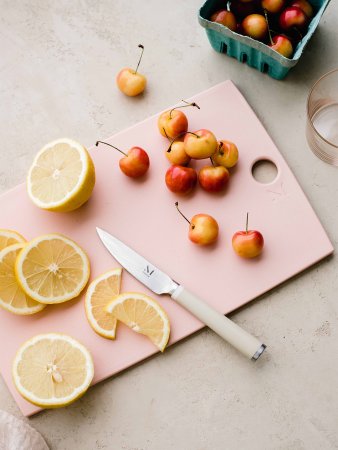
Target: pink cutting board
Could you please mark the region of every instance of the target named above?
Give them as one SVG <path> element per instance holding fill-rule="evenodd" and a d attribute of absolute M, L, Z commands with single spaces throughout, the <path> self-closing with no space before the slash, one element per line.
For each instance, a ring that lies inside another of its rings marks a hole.
<path fill-rule="evenodd" d="M 89 202 L 79 210 L 68 214 L 51 213 L 37 209 L 28 199 L 24 183 L 0 197 L 0 227 L 19 230 L 28 240 L 42 233 L 60 232 L 76 240 L 89 253 L 93 277 L 118 265 L 108 253 L 96 236 L 95 226 L 106 229 L 132 247 L 189 289 L 195 292 L 224 314 L 232 311 L 308 267 L 332 252 L 333 248 L 318 219 L 289 168 L 265 130 L 243 97 L 229 80 L 193 97 L 202 110 L 191 108 L 187 111 L 190 131 L 202 128 L 211 129 L 219 139 L 229 139 L 238 144 L 240 161 L 232 176 L 226 193 L 222 195 L 211 195 L 198 188 L 192 196 L 180 198 L 167 190 L 163 179 L 169 164 L 163 153 L 169 143 L 157 131 L 157 115 L 109 138 L 109 142 L 125 150 L 136 144 L 146 149 L 151 157 L 151 168 L 146 179 L 139 181 L 129 179 L 120 172 L 118 165 L 120 154 L 105 146 L 92 147 L 90 151 L 96 166 L 97 181 L 93 195 Z M 40 409 L 22 399 L 13 386 L 11 375 L 11 363 L 19 345 L 35 334 L 53 331 L 67 333 L 78 339 L 88 347 L 94 357 L 96 383 L 156 353 L 156 348 L 145 338 L 120 325 L 115 342 L 96 335 L 87 322 L 82 297 L 62 305 L 48 307 L 33 317 L 18 317 L 0 310 L 0 340 L 1 344 L 0 371 L 24 415 L 31 415 Z M 173 202 L 179 199 L 182 210 L 188 217 L 203 211 L 217 218 L 220 228 L 220 238 L 217 246 L 202 248 L 188 241 L 188 225 L 177 213 Z M 263 233 L 266 245 L 262 257 L 249 261 L 240 259 L 231 249 L 231 238 L 234 232 L 244 228 L 246 211 L 250 211 L 250 228 L 257 229 Z M 174 343 L 200 329 L 202 324 L 168 297 L 156 297 L 169 314 L 172 329 L 170 343 Z M 252 163 L 260 159 L 271 159 L 278 167 L 278 175 L 274 182 L 267 185 L 259 183 L 251 176 Z M 123 272 L 122 291 L 140 291 L 153 295 L 125 271 Z M 259 333 L 264 342 L 264 328 Z"/>

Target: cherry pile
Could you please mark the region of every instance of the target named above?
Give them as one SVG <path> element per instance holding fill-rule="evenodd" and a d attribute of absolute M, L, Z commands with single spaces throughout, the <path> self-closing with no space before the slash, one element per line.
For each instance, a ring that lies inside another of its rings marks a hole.
<path fill-rule="evenodd" d="M 196 103 L 190 103 L 183 101 L 185 104 L 166 111 L 161 114 L 158 119 L 158 129 L 161 134 L 170 140 L 169 146 L 165 152 L 166 157 L 171 164 L 166 173 L 165 178 L 166 185 L 170 191 L 180 194 L 188 194 L 194 189 L 198 181 L 200 186 L 205 190 L 209 192 L 219 192 L 225 189 L 229 181 L 230 175 L 229 169 L 235 166 L 238 160 L 238 151 L 237 147 L 233 142 L 226 140 L 217 140 L 215 136 L 210 130 L 202 129 L 195 131 L 188 131 L 188 119 L 181 109 L 188 106 L 200 109 Z M 197 174 L 196 170 L 192 167 L 188 167 L 190 160 L 197 160 L 208 159 L 209 163 L 201 168 Z"/>
<path fill-rule="evenodd" d="M 273 49 L 287 58 L 291 58 L 294 52 L 296 45 L 300 42 L 307 32 L 310 21 L 314 14 L 314 8 L 308 0 L 232 0 L 230 1 L 224 1 L 224 7 L 216 11 L 211 15 L 210 20 L 219 23 L 233 31 L 250 37 L 266 44 Z"/>

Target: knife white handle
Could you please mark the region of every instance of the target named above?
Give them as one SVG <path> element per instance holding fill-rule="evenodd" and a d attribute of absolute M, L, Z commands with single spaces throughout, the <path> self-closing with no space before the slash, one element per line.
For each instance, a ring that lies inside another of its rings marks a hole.
<path fill-rule="evenodd" d="M 178 287 L 171 296 L 174 300 L 195 316 L 221 337 L 246 356 L 256 361 L 264 351 L 266 347 L 264 344 L 237 325 L 232 321 L 210 306 L 202 300 L 181 286 Z"/>

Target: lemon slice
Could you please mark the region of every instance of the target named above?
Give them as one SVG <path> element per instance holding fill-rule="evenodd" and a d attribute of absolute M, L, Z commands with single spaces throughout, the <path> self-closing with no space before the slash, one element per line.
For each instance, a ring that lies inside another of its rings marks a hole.
<path fill-rule="evenodd" d="M 87 318 L 93 330 L 103 337 L 111 339 L 115 339 L 116 326 L 117 320 L 105 310 L 106 307 L 111 300 L 119 294 L 120 290 L 122 268 L 117 268 L 103 274 L 92 281 L 87 290 L 85 301 L 85 309 Z"/>
<path fill-rule="evenodd" d="M 40 150 L 36 156 L 28 174 L 27 181 L 27 187 L 29 196 L 36 206 L 52 211 L 68 212 L 78 208 L 88 200 L 91 195 L 95 182 L 95 170 L 94 165 L 88 152 L 81 144 L 69 139 L 59 139 L 48 144 Z"/>
<path fill-rule="evenodd" d="M 0 229 L 0 251 L 9 246 L 18 243 L 22 243 L 26 241 L 25 238 L 15 231 L 11 230 L 4 229 Z"/>
<path fill-rule="evenodd" d="M 49 234 L 38 237 L 26 244 L 17 257 L 15 268 L 15 272 L 17 280 L 24 292 L 36 301 L 47 304 L 61 303 L 77 297 L 84 288 L 88 281 L 90 273 L 90 267 L 88 258 L 84 251 L 73 241 L 66 237 L 58 234 Z"/>
<path fill-rule="evenodd" d="M 163 352 L 168 342 L 170 333 L 170 325 L 168 317 L 163 308 L 154 300 L 148 296 L 141 293 L 128 292 L 119 295 L 108 304 L 106 308 L 107 312 L 111 313 L 113 317 L 120 321 L 136 332 L 146 336 Z"/>
<path fill-rule="evenodd" d="M 17 353 L 13 363 L 13 377 L 16 388 L 25 399 L 41 407 L 60 407 L 70 404 L 84 394 L 93 379 L 94 371 L 92 358 L 88 350 L 81 344 L 70 336 L 56 333 L 49 333 L 35 336 L 23 344 Z"/>
<path fill-rule="evenodd" d="M 28 315 L 36 313 L 42 310 L 46 305 L 37 302 L 25 294 L 17 282 L 14 269 L 17 256 L 25 245 L 24 243 L 18 243 L 7 247 L 0 252 L 0 306 L 9 311 L 15 314 L 22 315 Z"/>

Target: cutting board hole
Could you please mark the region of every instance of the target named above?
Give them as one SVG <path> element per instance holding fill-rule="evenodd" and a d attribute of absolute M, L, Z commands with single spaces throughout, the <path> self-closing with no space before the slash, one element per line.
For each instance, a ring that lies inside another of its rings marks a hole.
<path fill-rule="evenodd" d="M 258 182 L 264 184 L 268 184 L 273 182 L 276 178 L 278 174 L 278 170 L 276 165 L 271 161 L 266 159 L 262 159 L 255 162 L 252 167 L 252 174 L 254 179 Z"/>

